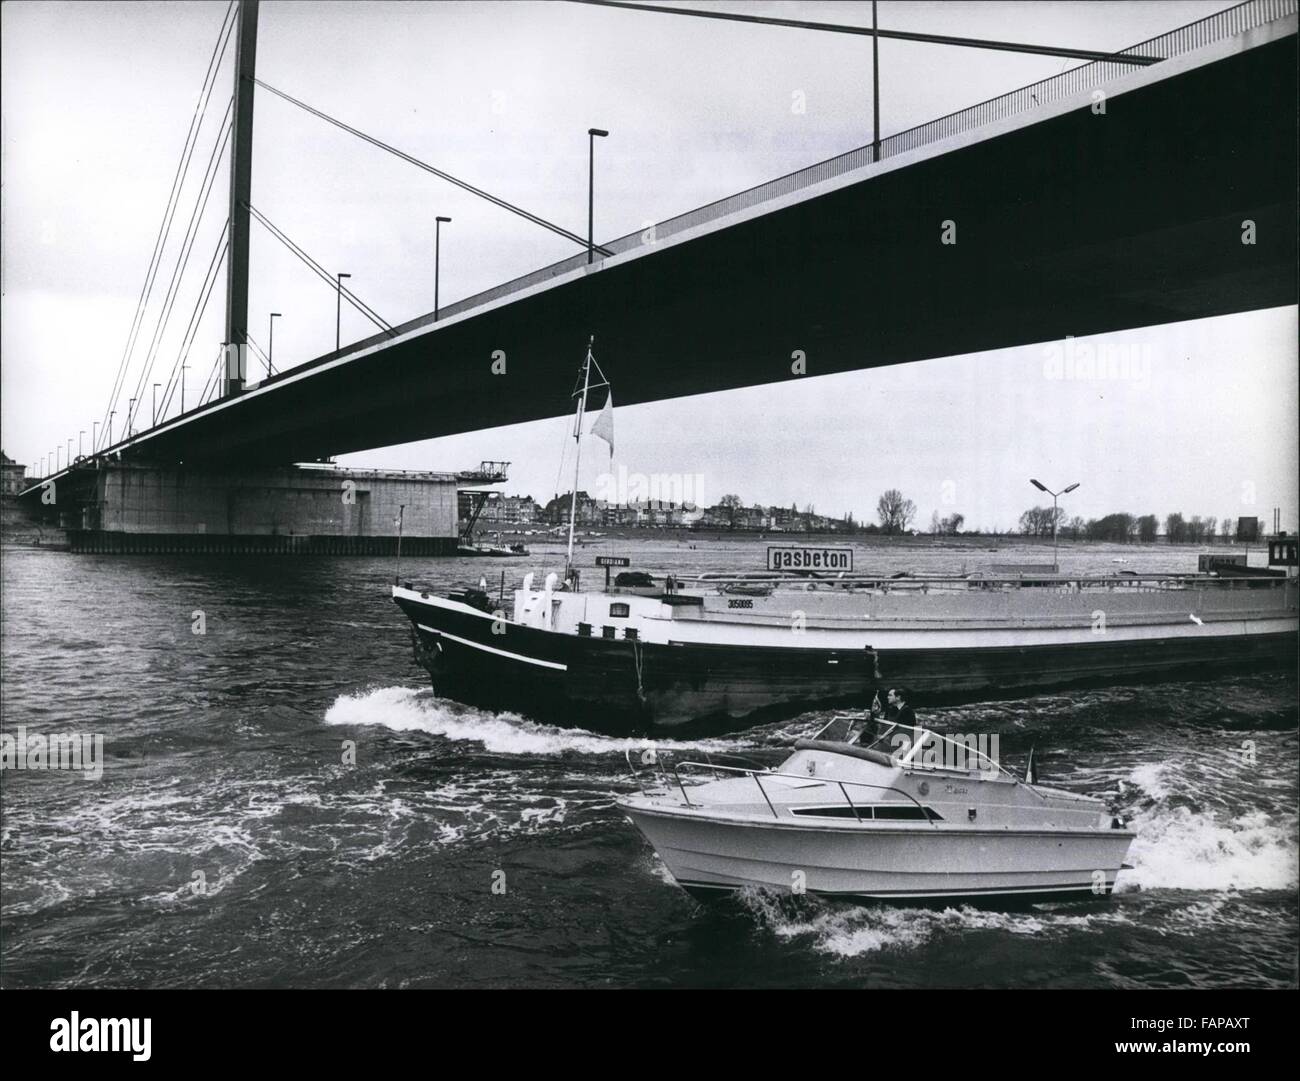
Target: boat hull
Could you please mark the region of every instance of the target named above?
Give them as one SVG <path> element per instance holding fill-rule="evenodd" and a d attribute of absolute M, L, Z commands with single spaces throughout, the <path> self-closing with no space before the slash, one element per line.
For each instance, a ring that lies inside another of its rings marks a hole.
<path fill-rule="evenodd" d="M 398 603 L 413 622 L 416 659 L 428 670 L 436 693 L 482 708 L 517 711 L 539 720 L 619 734 L 643 734 L 701 721 L 788 715 L 810 708 L 866 706 L 878 685 L 871 652 L 864 649 L 801 649 L 703 644 L 659 644 L 557 633 L 399 597 Z"/>
<path fill-rule="evenodd" d="M 650 618 L 639 620 L 640 637 L 628 637 L 630 621 L 617 625 L 593 617 L 590 635 L 543 628 L 408 590 L 398 590 L 394 598 L 413 624 L 417 658 L 428 670 L 438 693 L 472 705 L 519 712 L 540 720 L 620 734 L 662 731 L 698 721 L 702 727 L 729 727 L 821 708 L 865 706 L 880 685 L 906 685 L 917 702 L 967 701 L 1076 686 L 1296 667 L 1298 641 L 1294 616 L 1113 627 L 1103 635 L 1089 629 L 1018 627 L 903 629 L 887 624 L 834 630 L 810 626 L 804 635 L 791 635 L 789 620 L 771 619 L 765 624 L 723 624 L 710 618 Z M 564 603 L 582 603 L 589 612 L 627 596 L 561 595 Z M 658 609 L 657 597 L 643 602 Z"/>
<path fill-rule="evenodd" d="M 721 818 L 705 813 L 655 811 L 623 799 L 617 804 L 652 845 L 677 883 L 695 895 L 724 893 L 750 887 L 844 898 L 910 902 L 1090 896 L 1110 894 L 1133 836 L 1129 831 L 993 830 L 934 827 L 924 824 L 882 828 L 877 824 L 808 827 L 795 823 Z"/>
<path fill-rule="evenodd" d="M 1189 675 L 1204 678 L 1217 673 L 1284 668 L 1296 669 L 1300 639 L 1294 631 L 1218 637 L 1156 637 L 1130 641 L 999 647 L 878 649 L 879 666 L 883 679 L 909 687 L 915 697 L 926 702 L 963 700 L 1021 691 L 1053 690 L 1072 686 L 1130 682 Z"/>

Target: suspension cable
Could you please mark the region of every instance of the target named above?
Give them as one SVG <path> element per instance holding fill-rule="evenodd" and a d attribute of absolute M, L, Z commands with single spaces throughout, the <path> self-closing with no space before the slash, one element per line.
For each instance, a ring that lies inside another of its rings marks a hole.
<path fill-rule="evenodd" d="M 205 313 L 217 280 L 219 269 L 229 248 L 228 236 L 229 218 L 220 233 L 202 285 L 182 340 L 182 344 L 168 379 L 161 416 L 165 417 L 179 385 L 199 326 Z"/>
<path fill-rule="evenodd" d="M 205 383 L 198 404 L 203 405 L 207 400 L 210 394 L 220 383 L 220 375 L 222 363 L 226 353 L 225 346 L 219 346 L 216 362 Z"/>
<path fill-rule="evenodd" d="M 810 30 L 814 30 L 953 46 L 1023 53 L 1143 66 L 1159 62 L 1163 58 L 1156 56 L 1108 52 L 905 31 L 893 31 L 856 25 L 827 23 L 709 10 L 680 8 L 618 0 L 572 0 L 578 3 L 652 13 L 669 14 Z"/>
<path fill-rule="evenodd" d="M 153 286 L 178 203 L 179 193 L 183 186 L 197 142 L 197 138 L 215 82 L 214 76 L 223 58 L 235 22 L 231 17 L 235 7 L 235 0 L 230 1 L 213 49 L 174 176 L 171 189 L 129 331 L 126 345 L 117 370 L 101 424 L 102 429 L 107 433 L 110 412 L 115 409 L 121 394 L 129 363 Z"/>
<path fill-rule="evenodd" d="M 453 176 L 345 123 L 340 120 L 293 97 L 255 77 L 252 81 L 258 86 L 278 96 L 317 117 L 415 166 L 580 245 L 585 250 L 588 246 L 587 239 Z M 605 257 L 614 254 L 608 249 L 595 245 L 594 250 Z"/>
<path fill-rule="evenodd" d="M 252 215 L 278 240 L 283 244 L 317 275 L 339 293 L 371 322 L 391 336 L 395 336 L 394 328 L 354 294 L 349 288 L 344 286 L 251 204 L 244 204 Z"/>
<path fill-rule="evenodd" d="M 199 223 L 206 208 L 217 174 L 220 161 L 233 128 L 232 112 L 234 100 L 232 95 L 223 123 L 223 134 L 213 146 L 199 197 L 191 214 L 180 254 L 177 259 L 154 333 L 146 362 L 137 385 L 136 412 L 143 406 L 142 393 L 151 375 L 161 341 L 167 327 L 180 285 L 191 254 Z"/>

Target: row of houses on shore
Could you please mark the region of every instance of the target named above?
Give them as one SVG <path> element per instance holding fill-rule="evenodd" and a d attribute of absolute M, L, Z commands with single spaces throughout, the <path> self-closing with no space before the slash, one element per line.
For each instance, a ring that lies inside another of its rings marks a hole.
<path fill-rule="evenodd" d="M 805 532 L 850 532 L 856 528 L 851 520 L 835 519 L 790 507 L 735 506 L 719 504 L 703 508 L 691 504 L 647 500 L 613 504 L 593 498 L 585 491 L 578 491 L 575 519 L 582 527 L 629 528 L 636 527 Z M 543 504 L 523 495 L 502 495 L 489 499 L 479 519 L 479 527 L 489 529 L 545 528 L 566 524 L 569 518 L 571 493 L 564 493 Z"/>

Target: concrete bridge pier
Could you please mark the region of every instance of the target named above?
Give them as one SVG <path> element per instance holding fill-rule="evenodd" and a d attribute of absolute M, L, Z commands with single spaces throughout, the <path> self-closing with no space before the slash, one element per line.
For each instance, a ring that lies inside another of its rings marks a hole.
<path fill-rule="evenodd" d="M 221 470 L 101 459 L 79 465 L 48 488 L 38 485 L 25 493 L 25 501 L 38 518 L 65 531 L 73 552 L 136 553 L 326 554 L 383 555 L 396 553 L 400 526 L 402 552 L 413 556 L 455 554 L 458 534 L 458 490 L 462 481 L 484 483 L 482 473 L 442 473 L 349 469 L 326 465 L 297 465 Z"/>

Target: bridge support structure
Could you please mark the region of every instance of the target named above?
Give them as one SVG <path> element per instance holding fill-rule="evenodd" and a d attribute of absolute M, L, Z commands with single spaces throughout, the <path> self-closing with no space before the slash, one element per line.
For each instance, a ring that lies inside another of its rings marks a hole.
<path fill-rule="evenodd" d="M 63 529 L 72 552 L 161 553 L 390 555 L 397 552 L 400 519 L 404 555 L 455 555 L 458 539 L 458 491 L 463 478 L 456 473 L 390 471 L 302 465 L 220 470 L 98 459 L 59 479 L 52 502 L 43 501 L 40 487 L 28 490 L 24 501 L 40 520 Z"/>
<path fill-rule="evenodd" d="M 249 264 L 251 181 L 258 11 L 258 0 L 240 0 L 237 18 L 234 90 L 235 103 L 231 145 L 229 224 L 229 250 L 227 260 L 226 332 L 225 369 L 223 381 L 223 397 L 241 392 L 247 378 L 248 306 L 248 270 Z"/>

